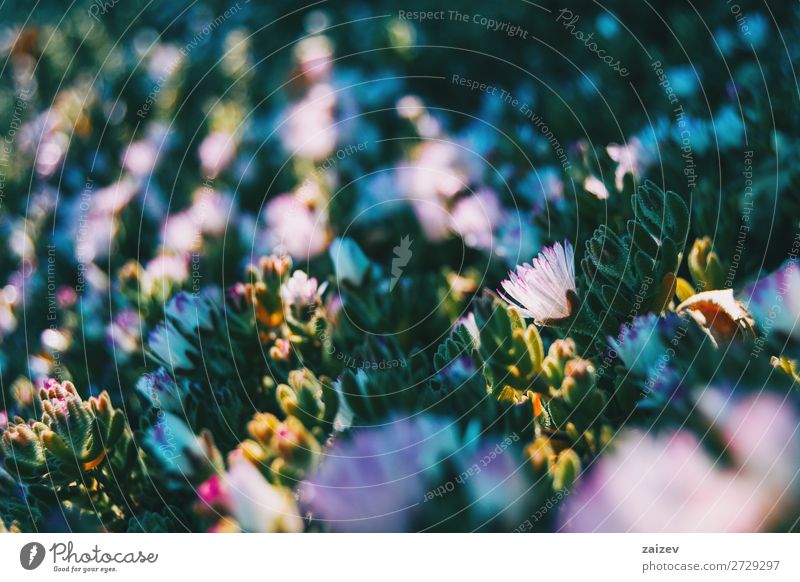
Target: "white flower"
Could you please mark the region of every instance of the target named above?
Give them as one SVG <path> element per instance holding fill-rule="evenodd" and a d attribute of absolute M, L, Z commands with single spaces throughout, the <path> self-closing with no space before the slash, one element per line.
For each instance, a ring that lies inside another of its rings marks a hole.
<path fill-rule="evenodd" d="M 474 313 L 470 312 L 465 316 L 456 321 L 454 328 L 463 327 L 469 334 L 473 342 L 475 347 L 480 346 L 480 331 Z"/>
<path fill-rule="evenodd" d="M 316 278 L 309 278 L 307 274 L 301 270 L 298 270 L 293 273 L 292 277 L 281 286 L 280 293 L 281 298 L 286 305 L 291 306 L 297 305 L 304 306 L 315 303 L 318 299 L 318 284 Z"/>
<path fill-rule="evenodd" d="M 294 500 L 287 490 L 271 485 L 263 476 L 256 467 L 242 457 L 232 461 L 229 469 L 225 475 L 224 481 L 229 494 L 230 512 L 245 532 L 300 532 L 303 528 L 303 523 Z"/>
<path fill-rule="evenodd" d="M 509 272 L 509 278 L 501 283 L 503 289 L 508 296 L 502 293 L 499 294 L 513 306 L 521 309 L 522 314 L 539 322 L 567 318 L 572 312 L 570 293 L 574 294 L 576 290 L 574 264 L 574 251 L 570 241 L 565 241 L 564 245 L 557 243 L 551 247 L 545 247 L 533 261 L 517 267 L 515 272 Z"/>
<path fill-rule="evenodd" d="M 194 218 L 190 212 L 179 212 L 168 217 L 163 226 L 162 233 L 162 239 L 163 247 L 178 254 L 186 254 L 191 252 L 200 250 L 202 243 L 202 238 L 200 230 Z"/>
<path fill-rule="evenodd" d="M 188 257 L 169 254 L 159 254 L 148 262 L 145 269 L 147 285 L 143 285 L 144 289 L 148 295 L 152 290 L 151 288 L 153 280 L 161 280 L 172 283 L 176 285 L 180 285 L 188 279 L 189 275 Z"/>
<path fill-rule="evenodd" d="M 339 282 L 348 282 L 358 287 L 362 284 L 370 266 L 369 260 L 355 241 L 346 237 L 344 238 L 337 238 L 330 244 L 329 253 Z"/>

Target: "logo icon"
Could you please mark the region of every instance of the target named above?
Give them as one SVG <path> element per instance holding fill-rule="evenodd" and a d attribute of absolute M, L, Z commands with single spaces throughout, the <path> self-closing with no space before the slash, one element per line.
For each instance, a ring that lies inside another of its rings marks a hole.
<path fill-rule="evenodd" d="M 30 542 L 23 546 L 20 552 L 20 562 L 23 568 L 27 570 L 33 570 L 40 566 L 45 557 L 45 548 L 41 543 L 35 542 Z"/>
<path fill-rule="evenodd" d="M 401 240 L 399 245 L 393 248 L 394 257 L 391 264 L 391 268 L 392 278 L 390 282 L 390 292 L 394 289 L 403 272 L 403 268 L 407 266 L 412 256 L 411 245 L 413 242 L 407 234 Z"/>

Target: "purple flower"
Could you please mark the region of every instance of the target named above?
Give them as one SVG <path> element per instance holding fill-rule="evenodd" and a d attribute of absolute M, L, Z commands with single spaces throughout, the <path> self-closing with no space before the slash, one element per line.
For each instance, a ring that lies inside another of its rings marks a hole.
<path fill-rule="evenodd" d="M 157 410 L 164 410 L 175 413 L 183 413 L 183 398 L 187 389 L 179 387 L 177 383 L 166 369 L 162 367 L 156 371 L 145 375 L 140 378 L 136 385 L 136 390 Z M 185 386 L 185 381 L 182 381 L 182 386 Z"/>
<path fill-rule="evenodd" d="M 800 326 L 798 320 L 800 316 L 800 265 L 795 261 L 789 261 L 776 271 L 760 280 L 740 293 L 739 298 L 754 318 L 762 331 L 766 333 L 774 329 L 796 339 L 800 337 Z"/>
<path fill-rule="evenodd" d="M 666 348 L 658 329 L 660 318 L 654 314 L 647 314 L 636 317 L 629 326 L 624 324 L 617 338 L 608 338 L 609 345 L 618 353 L 623 363 L 627 369 L 642 377 L 646 377 L 650 373 L 652 365 L 665 353 Z"/>
<path fill-rule="evenodd" d="M 334 108 L 336 104 L 336 94 L 328 84 L 318 84 L 313 86 L 306 96 L 287 110 L 286 117 L 281 134 L 283 145 L 289 155 L 319 161 L 324 159 L 333 152 L 337 139 L 337 130 L 334 115 Z"/>
<path fill-rule="evenodd" d="M 324 521 L 334 530 L 347 532 L 390 531 L 407 531 L 413 527 L 413 521 L 426 492 L 426 476 L 438 472 L 441 459 L 458 447 L 453 426 L 441 420 L 423 416 L 411 418 L 393 421 L 379 427 L 355 430 L 350 438 L 344 437 L 328 449 L 315 473 L 301 485 L 301 499 L 317 519 Z"/>
<path fill-rule="evenodd" d="M 468 429 L 465 435 L 449 420 L 432 416 L 418 415 L 410 418 L 391 420 L 379 427 L 355 429 L 329 447 L 315 472 L 300 487 L 300 499 L 316 520 L 324 522 L 335 531 L 387 532 L 407 531 L 453 518 L 465 520 L 475 528 L 492 527 L 513 528 L 527 513 L 524 500 L 532 488 L 521 456 L 513 444 L 520 438 L 516 435 L 479 439 L 478 431 Z M 454 515 L 454 507 L 464 507 L 464 511 Z"/>

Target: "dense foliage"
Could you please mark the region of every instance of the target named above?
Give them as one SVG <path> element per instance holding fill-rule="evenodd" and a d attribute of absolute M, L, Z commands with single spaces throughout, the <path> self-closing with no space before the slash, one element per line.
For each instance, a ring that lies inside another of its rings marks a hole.
<path fill-rule="evenodd" d="M 20 531 L 793 531 L 800 521 L 800 400 L 797 387 L 800 352 L 800 129 L 797 6 L 787 2 L 712 2 L 699 13 L 690 2 L 575 4 L 460 1 L 456 10 L 419 2 L 224 2 L 95 2 L 0 6 L 0 431 L 0 529 Z"/>

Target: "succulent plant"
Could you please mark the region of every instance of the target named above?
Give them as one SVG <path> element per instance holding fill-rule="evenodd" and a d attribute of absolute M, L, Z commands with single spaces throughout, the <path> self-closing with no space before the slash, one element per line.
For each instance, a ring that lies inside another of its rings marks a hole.
<path fill-rule="evenodd" d="M 142 460 L 122 411 L 114 409 L 108 393 L 104 392 L 87 400 L 83 400 L 72 383 L 48 379 L 38 391 L 36 408 L 42 411 L 39 419 L 26 421 L 18 417 L 7 426 L 0 438 L 0 448 L 8 471 L 22 482 L 36 488 L 46 484 L 55 488 L 55 496 L 76 509 L 99 511 L 108 516 L 110 525 L 124 518 L 128 501 L 141 488 Z"/>

